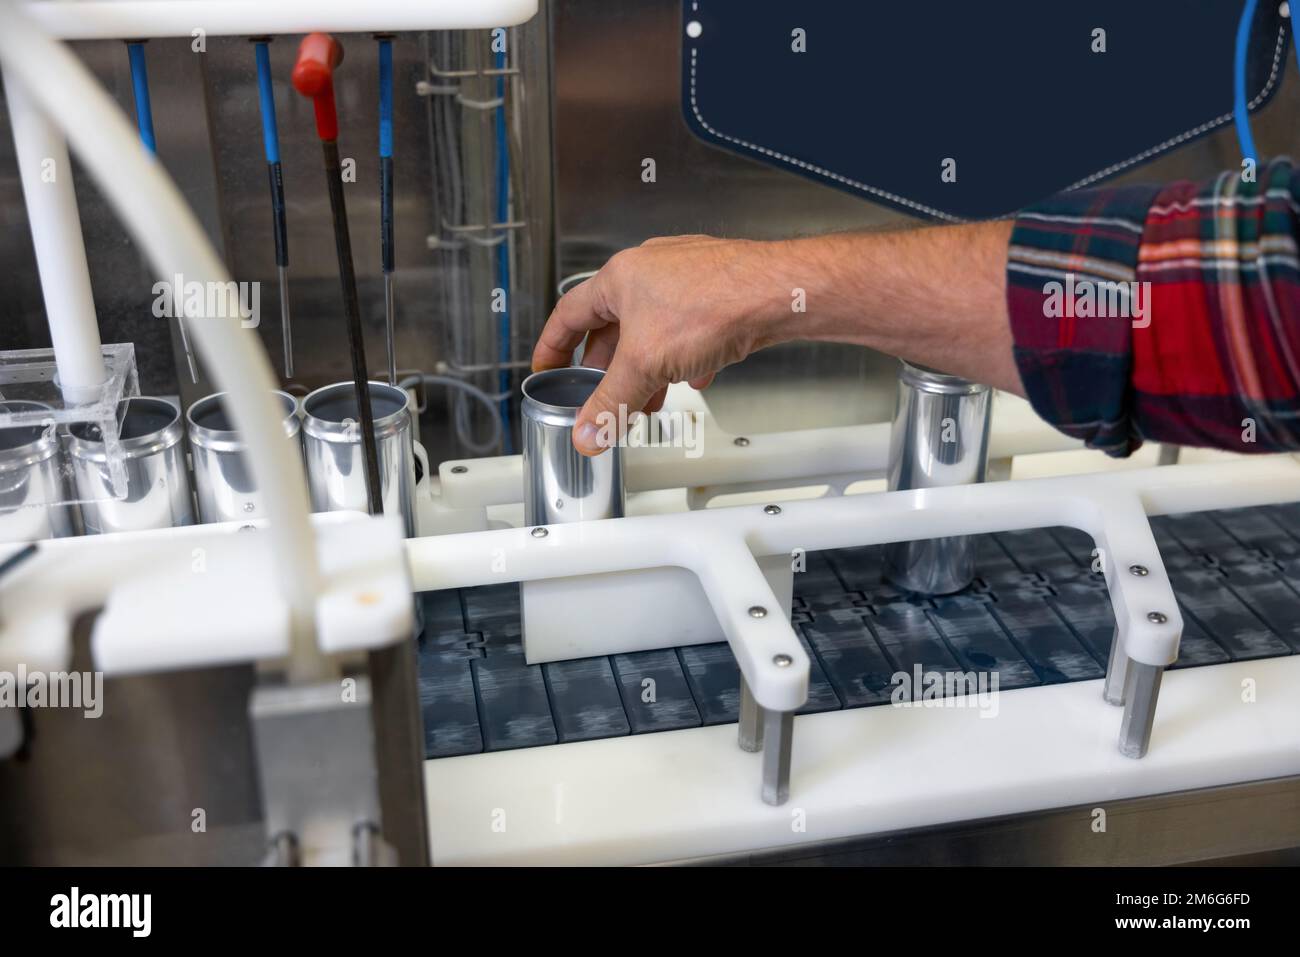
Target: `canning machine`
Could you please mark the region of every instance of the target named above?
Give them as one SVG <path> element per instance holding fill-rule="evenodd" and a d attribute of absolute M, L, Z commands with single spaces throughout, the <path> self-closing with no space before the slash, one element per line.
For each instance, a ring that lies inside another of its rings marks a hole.
<path fill-rule="evenodd" d="M 1150 448 L 1117 463 L 1046 427 L 1023 400 L 942 373 L 843 348 L 807 345 L 754 357 L 704 393 L 674 384 L 661 412 L 633 418 L 620 446 L 586 459 L 571 446 L 574 417 L 603 374 L 580 366 L 528 375 L 530 347 L 554 298 L 640 234 L 698 231 L 700 203 L 748 234 L 880 224 L 898 216 L 691 140 L 671 93 L 685 40 L 702 28 L 679 3 L 474 3 L 35 2 L 1 5 L 0 56 L 16 174 L 1 258 L 14 264 L 0 368 L 0 674 L 0 818 L 0 860 L 63 863 L 479 864 L 779 861 L 1162 863 L 1268 855 L 1300 844 L 1300 459 Z M 643 159 L 656 157 L 664 188 L 646 201 Z M 1215 162 L 1208 140 L 1187 161 Z"/>

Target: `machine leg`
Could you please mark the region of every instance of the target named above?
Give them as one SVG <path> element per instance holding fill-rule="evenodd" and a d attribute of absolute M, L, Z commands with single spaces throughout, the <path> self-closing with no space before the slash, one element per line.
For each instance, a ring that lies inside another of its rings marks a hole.
<path fill-rule="evenodd" d="M 1124 705 L 1126 677 L 1129 670 L 1129 660 L 1123 649 L 1117 628 L 1112 639 L 1108 664 L 1103 687 L 1103 698 L 1107 703 L 1118 706 Z"/>
<path fill-rule="evenodd" d="M 740 680 L 739 734 L 739 747 L 746 752 L 758 752 L 763 750 L 764 730 L 764 713 L 754 697 L 743 674 Z"/>
<path fill-rule="evenodd" d="M 1119 737 L 1119 750 L 1125 757 L 1140 758 L 1147 754 L 1164 667 L 1128 660 L 1124 695 L 1125 705 Z"/>
<path fill-rule="evenodd" d="M 763 751 L 762 788 L 762 798 L 765 803 L 775 806 L 783 805 L 789 797 L 794 712 L 765 711 L 764 716 L 766 744 Z"/>

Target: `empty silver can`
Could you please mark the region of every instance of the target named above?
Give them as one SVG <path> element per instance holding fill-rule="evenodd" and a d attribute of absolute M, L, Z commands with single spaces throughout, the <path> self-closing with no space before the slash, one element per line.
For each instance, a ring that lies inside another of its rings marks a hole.
<path fill-rule="evenodd" d="M 195 489 L 200 521 L 206 523 L 256 519 L 266 517 L 264 501 L 248 467 L 242 437 L 234 430 L 225 405 L 225 393 L 218 393 L 203 398 L 192 404 L 187 413 L 187 424 L 191 447 Z M 287 393 L 276 391 L 274 395 L 282 409 L 285 432 L 297 445 L 300 431 L 296 400 Z"/>
<path fill-rule="evenodd" d="M 52 420 L 46 424 L 41 424 L 0 428 L 0 543 L 27 542 L 74 535 L 75 526 L 62 472 L 59 440 Z M 50 407 L 44 403 L 24 400 L 0 401 L 0 413 L 50 412 Z"/>
<path fill-rule="evenodd" d="M 182 445 L 183 430 L 179 410 L 165 399 L 153 397 L 132 397 L 119 402 L 117 410 L 122 456 L 127 475 L 127 495 L 116 499 L 109 471 L 106 447 L 98 424 L 78 423 L 68 428 L 68 451 L 71 461 L 86 534 L 96 534 L 193 525 L 193 510 Z"/>
<path fill-rule="evenodd" d="M 358 404 L 353 382 L 341 382 L 314 391 L 302 401 L 304 446 L 312 507 L 317 511 L 354 510 L 369 511 Z M 415 536 L 414 501 L 415 467 L 407 393 L 398 387 L 371 381 L 369 387 L 373 416 L 384 514 L 402 516 L 407 537 Z"/>
<path fill-rule="evenodd" d="M 888 486 L 891 491 L 932 488 L 981 482 L 985 479 L 991 411 L 991 390 L 986 386 L 904 362 L 900 370 L 896 407 L 892 427 Z M 886 579 L 906 591 L 927 594 L 951 594 L 969 585 L 975 576 L 975 543 L 967 536 L 887 544 L 884 550 L 884 571 Z"/>
<path fill-rule="evenodd" d="M 594 392 L 605 374 L 602 369 L 571 367 L 534 373 L 524 380 L 522 387 L 523 462 L 525 522 L 534 525 L 623 517 L 625 506 L 622 447 L 617 445 L 593 457 L 584 456 L 572 446 L 573 430 L 578 412 Z"/>

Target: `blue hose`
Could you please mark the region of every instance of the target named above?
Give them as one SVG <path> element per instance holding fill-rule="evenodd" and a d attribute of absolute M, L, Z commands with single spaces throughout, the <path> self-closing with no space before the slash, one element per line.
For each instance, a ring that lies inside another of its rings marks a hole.
<path fill-rule="evenodd" d="M 143 41 L 127 43 L 138 127 L 142 141 L 152 154 L 157 153 L 150 99 L 144 45 Z"/>
<path fill-rule="evenodd" d="M 1243 159 L 1248 159 L 1257 165 L 1258 157 L 1250 125 L 1247 95 L 1247 72 L 1250 34 L 1258 0 L 1246 0 L 1238 27 L 1236 37 L 1234 65 L 1234 119 Z"/>
<path fill-rule="evenodd" d="M 379 57 L 379 154 L 381 158 L 393 157 L 393 72 L 392 41 L 385 38 L 379 41 L 378 49 Z"/>
<path fill-rule="evenodd" d="M 505 307 L 499 318 L 499 392 L 506 396 L 511 389 L 511 335 L 509 241 L 508 237 L 496 246 L 498 287 L 505 291 Z M 496 82 L 496 97 L 502 100 L 495 117 L 496 147 L 496 220 L 504 225 L 509 219 L 510 164 L 507 131 L 504 75 L 498 75 Z M 503 428 L 504 454 L 514 454 L 510 425 L 509 398 L 503 398 L 499 404 Z M 506 68 L 506 52 L 502 50 L 495 54 L 495 64 L 498 71 Z"/>
<path fill-rule="evenodd" d="M 265 156 L 268 164 L 280 163 L 279 142 L 268 45 L 266 41 L 257 41 L 255 46 L 260 108 Z"/>

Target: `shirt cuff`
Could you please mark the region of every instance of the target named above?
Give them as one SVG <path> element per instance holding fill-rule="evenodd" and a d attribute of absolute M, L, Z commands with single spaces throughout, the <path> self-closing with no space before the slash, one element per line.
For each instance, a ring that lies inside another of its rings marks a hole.
<path fill-rule="evenodd" d="M 1129 186 L 1065 193 L 1020 212 L 1015 219 L 1008 255 L 1007 300 L 1016 363 L 1028 398 L 1037 414 L 1061 431 L 1111 455 L 1125 457 L 1140 446 L 1143 438 L 1134 420 L 1132 404 L 1132 329 L 1149 320 L 1148 305 L 1136 280 L 1139 250 L 1148 211 L 1159 192 L 1160 186 Z"/>

